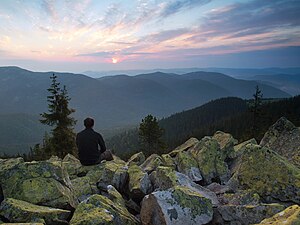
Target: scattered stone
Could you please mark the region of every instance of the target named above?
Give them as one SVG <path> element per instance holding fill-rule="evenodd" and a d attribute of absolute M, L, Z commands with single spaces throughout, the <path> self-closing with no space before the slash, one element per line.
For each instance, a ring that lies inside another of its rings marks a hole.
<path fill-rule="evenodd" d="M 233 189 L 249 189 L 258 194 L 265 202 L 274 202 L 276 199 L 284 202 L 293 202 L 300 205 L 300 169 L 288 162 L 285 158 L 280 156 L 276 153 L 269 149 L 258 145 L 248 144 L 245 149 L 238 162 L 233 176 L 229 182 L 229 186 Z"/>
<path fill-rule="evenodd" d="M 79 173 L 79 170 L 82 166 L 79 160 L 74 156 L 70 154 L 67 154 L 62 161 L 62 163 L 63 169 L 67 170 L 67 171 L 69 175 L 70 179 L 74 179 L 77 178 L 77 174 Z"/>
<path fill-rule="evenodd" d="M 225 160 L 224 155 L 220 149 L 219 144 L 216 140 L 209 137 L 204 137 L 200 142 L 193 147 L 190 151 L 194 158 L 197 160 L 200 171 L 206 185 L 215 182 L 217 182 L 222 184 L 228 181 L 229 177 L 229 172 L 228 167 L 224 160 Z"/>
<path fill-rule="evenodd" d="M 75 179 L 71 180 L 73 187 L 74 193 L 79 202 L 81 202 L 87 199 L 91 195 L 99 193 L 98 188 L 97 190 L 96 186 L 92 187 L 90 183 L 90 178 L 87 176 L 83 177 L 79 177 Z"/>
<path fill-rule="evenodd" d="M 239 142 L 235 139 L 234 139 L 232 135 L 228 133 L 225 133 L 221 131 L 217 131 L 213 136 L 212 139 L 216 140 L 219 143 L 220 149 L 224 156 L 224 159 L 228 159 L 227 158 L 231 159 L 235 157 L 234 145 L 235 145 Z"/>
<path fill-rule="evenodd" d="M 142 224 L 160 225 L 163 224 L 169 225 L 173 224 L 184 225 L 191 225 L 198 224 L 196 225 L 206 224 L 212 220 L 213 212 L 212 204 L 210 200 L 204 197 L 198 193 L 193 191 L 186 187 L 176 186 L 175 187 L 164 191 L 157 191 L 150 194 L 145 197 L 142 202 L 141 214 L 141 218 Z"/>
<path fill-rule="evenodd" d="M 123 193 L 125 190 L 126 185 L 128 181 L 129 176 L 128 175 L 128 168 L 129 167 L 125 166 L 117 169 L 113 176 L 112 183 L 112 184 L 119 192 Z"/>
<path fill-rule="evenodd" d="M 184 151 L 177 153 L 176 160 L 177 168 L 178 172 L 182 173 L 188 176 L 192 181 L 196 181 L 197 182 L 202 180 L 202 178 L 198 165 L 197 161 L 193 158 L 189 152 L 182 152 Z"/>
<path fill-rule="evenodd" d="M 143 152 L 139 152 L 131 156 L 127 163 L 128 166 L 130 166 L 134 164 L 140 166 L 145 160 L 145 156 Z"/>
<path fill-rule="evenodd" d="M 155 154 L 153 154 L 147 158 L 144 163 L 142 163 L 140 167 L 146 172 L 149 174 L 153 171 L 156 170 L 157 167 L 163 164 L 163 160 L 162 159 L 159 155 Z"/>
<path fill-rule="evenodd" d="M 191 148 L 195 146 L 199 141 L 198 139 L 192 137 L 183 144 L 179 146 L 169 153 L 170 156 L 172 157 L 176 157 L 176 156 L 179 152 L 186 151 Z"/>
<path fill-rule="evenodd" d="M 206 186 L 206 188 L 213 192 L 217 194 L 222 194 L 229 191 L 231 189 L 226 185 L 222 185 L 214 182 L 214 183 L 209 184 L 211 185 Z"/>
<path fill-rule="evenodd" d="M 171 154 L 163 154 L 161 155 L 163 162 L 162 166 L 170 167 L 174 169 L 176 168 L 175 160 L 169 155 Z"/>
<path fill-rule="evenodd" d="M 132 215 L 128 211 L 124 206 L 115 203 L 108 198 L 104 196 L 100 195 L 93 195 L 85 201 L 80 203 L 76 209 L 72 218 L 69 225 L 94 225 L 98 224 L 105 225 L 135 225 L 140 222 Z"/>
<path fill-rule="evenodd" d="M 2 216 L 11 222 L 19 222 L 17 223 L 32 222 L 42 223 L 44 222 L 48 225 L 68 224 L 67 220 L 70 217 L 71 213 L 70 211 L 41 206 L 34 205 L 30 203 L 23 201 L 10 198 L 6 198 L 0 205 L 0 215 Z"/>
<path fill-rule="evenodd" d="M 139 166 L 135 165 L 131 166 L 130 166 L 128 170 L 129 178 L 129 189 L 130 195 L 132 199 L 137 201 L 141 201 L 143 197 L 151 192 L 152 188 L 151 182 L 147 173 L 142 171 L 142 170 Z"/>
<path fill-rule="evenodd" d="M 231 205 L 225 205 L 218 207 L 218 211 L 219 211 L 222 217 L 226 222 L 230 222 L 230 224 L 241 224 L 246 225 L 260 222 L 262 220 L 265 218 L 272 216 L 277 213 L 283 210 L 285 207 L 279 204 L 262 204 L 258 205 L 237 205 L 239 206 Z"/>
<path fill-rule="evenodd" d="M 283 225 L 281 224 L 288 225 L 296 225 L 300 224 L 300 206 L 298 205 L 293 205 L 280 212 L 276 214 L 270 218 L 265 219 L 258 224 L 263 225 Z"/>
<path fill-rule="evenodd" d="M 12 198 L 26 201 L 34 204 L 47 206 L 55 208 L 70 209 L 76 207 L 78 203 L 73 193 L 73 188 L 68 175 L 62 168 L 61 166 L 55 165 L 49 162 L 43 161 L 38 162 L 34 161 L 32 162 L 18 163 L 17 165 L 1 171 L 1 184 L 5 198 Z"/>
<path fill-rule="evenodd" d="M 288 160 L 299 168 L 300 168 L 300 129 L 296 127 L 288 120 L 284 117 L 281 117 L 275 124 L 271 126 L 264 136 L 259 145 L 269 148 L 278 153 L 282 156 L 286 157 Z"/>
<path fill-rule="evenodd" d="M 112 201 L 115 203 L 125 207 L 125 201 L 120 193 L 116 190 L 114 186 L 110 185 L 108 185 L 107 188 L 107 193 L 108 191 L 107 197 Z"/>

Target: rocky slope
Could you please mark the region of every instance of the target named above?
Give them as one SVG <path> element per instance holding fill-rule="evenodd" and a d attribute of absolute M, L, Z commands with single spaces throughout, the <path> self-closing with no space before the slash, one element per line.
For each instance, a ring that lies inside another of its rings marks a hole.
<path fill-rule="evenodd" d="M 126 162 L 116 157 L 111 161 L 103 161 L 100 165 L 88 166 L 82 166 L 74 156 L 68 155 L 63 159 L 53 157 L 46 161 L 24 162 L 22 158 L 12 159 L 0 159 L 0 223 L 62 225 L 88 225 L 107 224 L 125 225 L 130 224 L 157 225 L 180 224 L 178 225 L 207 224 L 213 225 L 222 224 L 228 225 L 249 224 L 300 224 L 300 173 L 299 162 L 300 130 L 292 125 L 288 120 L 282 118 L 271 127 L 259 146 L 254 139 L 239 144 L 230 134 L 219 131 L 211 137 L 206 137 L 200 140 L 192 138 L 169 153 L 162 155 L 153 154 L 146 159 L 142 152 L 135 154 Z"/>

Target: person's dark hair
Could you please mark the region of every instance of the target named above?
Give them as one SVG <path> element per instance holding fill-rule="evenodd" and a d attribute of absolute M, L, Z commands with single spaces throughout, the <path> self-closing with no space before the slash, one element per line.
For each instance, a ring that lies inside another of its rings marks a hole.
<path fill-rule="evenodd" d="M 93 119 L 89 117 L 85 119 L 84 122 L 84 126 L 87 128 L 92 128 L 94 125 L 94 119 Z"/>

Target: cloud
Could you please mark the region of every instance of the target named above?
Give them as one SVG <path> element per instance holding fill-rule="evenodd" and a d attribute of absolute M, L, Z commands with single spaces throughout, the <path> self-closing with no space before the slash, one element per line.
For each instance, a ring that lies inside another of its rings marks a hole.
<path fill-rule="evenodd" d="M 160 14 L 161 17 L 166 17 L 174 14 L 179 12 L 181 10 L 186 9 L 184 10 L 189 9 L 193 7 L 200 6 L 207 4 L 211 2 L 211 0 L 175 0 L 171 1 L 165 3 L 167 4 L 163 4 L 163 6 L 162 10 Z"/>

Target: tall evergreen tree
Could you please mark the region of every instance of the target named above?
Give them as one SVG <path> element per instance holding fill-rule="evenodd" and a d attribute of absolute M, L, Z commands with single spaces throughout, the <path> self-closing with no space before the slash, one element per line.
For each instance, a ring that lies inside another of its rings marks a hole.
<path fill-rule="evenodd" d="M 141 147 L 145 154 L 145 155 L 149 155 L 154 152 L 158 153 L 162 153 L 165 148 L 165 144 L 161 139 L 164 132 L 164 130 L 159 126 L 158 121 L 156 117 L 154 117 L 150 114 L 145 117 L 140 124 L 139 129 L 139 136 L 141 143 Z"/>
<path fill-rule="evenodd" d="M 256 87 L 255 93 L 253 95 L 253 102 L 250 108 L 251 108 L 251 112 L 253 113 L 253 117 L 252 132 L 253 138 L 258 130 L 258 128 L 259 118 L 261 114 L 261 110 L 263 94 L 258 85 Z"/>
<path fill-rule="evenodd" d="M 75 134 L 73 130 L 76 121 L 71 115 L 75 110 L 69 107 L 70 96 L 69 98 L 65 85 L 62 90 L 60 87 L 60 83 L 57 82 L 57 77 L 54 73 L 50 78 L 52 82 L 50 88 L 46 89 L 51 93 L 47 96 L 48 106 L 48 113 L 41 113 L 42 119 L 39 121 L 42 123 L 53 127 L 50 137 L 46 136 L 42 147 L 45 155 L 48 157 L 52 155 L 56 155 L 62 158 L 69 153 L 76 155 L 76 151 Z"/>

